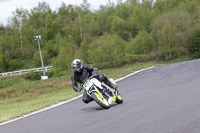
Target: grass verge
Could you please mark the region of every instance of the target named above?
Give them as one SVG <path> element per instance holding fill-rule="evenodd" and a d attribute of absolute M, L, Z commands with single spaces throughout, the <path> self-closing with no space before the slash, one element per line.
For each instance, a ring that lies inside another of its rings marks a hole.
<path fill-rule="evenodd" d="M 31 112 L 51 105 L 62 101 L 67 100 L 80 94 L 81 93 L 77 93 L 72 89 L 70 75 L 61 77 L 56 78 L 52 78 L 44 81 L 25 81 L 22 79 L 15 79 L 13 82 L 17 84 L 9 84 L 8 81 L 5 81 L 7 85 L 12 85 L 9 87 L 0 89 L 0 122 L 2 122 L 18 117 L 22 116 Z M 124 76 L 135 71 L 146 68 L 151 66 L 155 66 L 163 64 L 168 64 L 168 62 L 147 62 L 145 63 L 137 63 L 133 65 L 126 65 L 122 67 L 118 68 L 100 70 L 98 74 L 106 74 L 109 78 L 113 77 L 112 78 L 116 79 Z M 177 61 L 173 61 L 176 62 L 182 61 L 184 60 L 179 60 Z M 0 82 L 3 83 L 3 81 Z"/>

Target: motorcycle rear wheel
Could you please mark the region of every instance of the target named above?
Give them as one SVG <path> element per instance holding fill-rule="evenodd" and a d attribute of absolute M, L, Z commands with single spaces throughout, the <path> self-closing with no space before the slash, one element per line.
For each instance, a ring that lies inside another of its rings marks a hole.
<path fill-rule="evenodd" d="M 94 100 L 94 102 L 95 100 L 97 104 L 98 104 L 105 109 L 109 109 L 110 107 L 106 99 L 100 95 L 100 94 L 96 92 L 92 92 L 92 94 L 91 95 Z"/>

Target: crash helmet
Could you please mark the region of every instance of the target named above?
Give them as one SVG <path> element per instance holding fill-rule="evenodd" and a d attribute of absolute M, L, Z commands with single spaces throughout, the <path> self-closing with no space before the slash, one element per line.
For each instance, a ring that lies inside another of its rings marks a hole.
<path fill-rule="evenodd" d="M 77 72 L 81 72 L 80 71 L 82 67 L 82 61 L 79 59 L 75 59 L 74 61 L 73 59 L 72 65 L 71 65 L 73 70 Z"/>

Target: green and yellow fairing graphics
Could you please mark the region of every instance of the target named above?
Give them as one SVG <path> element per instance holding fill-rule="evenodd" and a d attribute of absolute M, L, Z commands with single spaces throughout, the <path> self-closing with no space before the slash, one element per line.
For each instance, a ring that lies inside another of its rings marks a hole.
<path fill-rule="evenodd" d="M 112 97 L 112 102 L 115 102 L 116 100 L 116 96 Z"/>
<path fill-rule="evenodd" d="M 95 96 L 104 104 L 107 105 L 107 103 L 105 99 L 105 98 L 102 97 L 99 93 L 95 92 Z"/>
<path fill-rule="evenodd" d="M 119 95 L 117 95 L 117 99 L 122 100 L 122 97 Z"/>

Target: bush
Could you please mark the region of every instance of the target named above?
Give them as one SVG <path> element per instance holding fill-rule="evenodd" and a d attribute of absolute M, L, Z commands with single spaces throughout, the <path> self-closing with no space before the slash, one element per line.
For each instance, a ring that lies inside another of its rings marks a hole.
<path fill-rule="evenodd" d="M 99 68 L 112 67 L 116 67 L 122 65 L 125 61 L 124 62 L 125 56 L 125 48 L 126 42 L 124 41 L 116 35 L 103 34 L 105 35 L 101 37 L 100 37 L 91 44 L 90 43 L 89 54 L 90 58 L 90 62 Z"/>
<path fill-rule="evenodd" d="M 9 67 L 9 63 L 6 57 L 7 56 L 5 56 L 2 54 L 0 54 L 0 74 L 2 72 L 6 72 L 7 71 Z"/>
<path fill-rule="evenodd" d="M 46 74 L 48 77 L 49 78 L 53 77 L 54 76 L 54 72 L 52 70 L 51 72 L 47 72 Z"/>
<path fill-rule="evenodd" d="M 24 79 L 29 80 L 40 80 L 42 75 L 43 75 L 43 72 L 35 72 L 31 71 L 33 72 L 29 72 L 23 75 Z M 54 73 L 52 72 L 46 72 L 46 74 L 48 77 L 49 78 L 53 77 Z"/>
<path fill-rule="evenodd" d="M 153 47 L 155 43 L 153 38 L 151 34 L 150 34 L 146 31 L 142 30 L 144 31 L 139 31 L 139 34 L 133 39 L 129 42 L 129 46 L 127 48 L 127 52 L 130 54 L 134 55 L 147 54 L 153 51 Z"/>
<path fill-rule="evenodd" d="M 41 72 L 35 72 L 31 71 L 33 72 L 29 72 L 25 74 L 24 73 L 24 77 L 23 75 L 24 79 L 29 80 L 40 80 L 42 75 L 44 74 Z"/>
<path fill-rule="evenodd" d="M 190 56 L 192 56 L 192 58 L 199 58 L 200 56 L 200 30 L 196 29 L 198 30 L 193 31 L 191 39 L 189 43 L 189 46 Z"/>
<path fill-rule="evenodd" d="M 174 11 L 163 14 L 162 15 L 157 17 L 152 24 L 152 34 L 156 43 L 154 50 L 155 51 L 158 53 L 161 58 L 161 59 L 168 60 L 178 57 L 180 57 L 184 55 L 188 55 L 188 43 L 190 36 L 192 26 L 192 21 L 190 15 L 186 12 L 181 11 L 177 10 L 174 10 Z"/>
<path fill-rule="evenodd" d="M 24 62 L 22 60 L 18 59 L 14 59 L 10 61 L 9 62 L 9 71 L 12 71 L 17 70 L 23 68 L 24 64 Z"/>
<path fill-rule="evenodd" d="M 66 47 L 62 47 L 59 49 L 59 53 L 53 64 L 55 70 L 54 71 L 54 75 L 58 76 L 62 76 L 62 71 L 63 71 L 67 70 L 71 68 L 71 62 L 74 60 L 72 59 L 79 58 L 79 55 L 76 54 L 80 52 L 77 52 L 77 47 L 72 43 L 68 43 L 67 45 L 66 43 Z"/>

